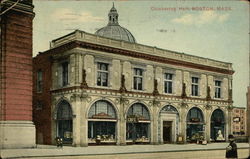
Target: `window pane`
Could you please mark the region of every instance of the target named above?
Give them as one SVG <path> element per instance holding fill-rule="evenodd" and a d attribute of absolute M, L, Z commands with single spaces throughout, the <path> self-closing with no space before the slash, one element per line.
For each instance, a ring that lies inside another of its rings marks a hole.
<path fill-rule="evenodd" d="M 68 83 L 68 62 L 64 62 L 63 64 L 62 62 L 62 80 L 63 78 L 62 83 L 63 81 L 63 86 L 66 86 Z"/>

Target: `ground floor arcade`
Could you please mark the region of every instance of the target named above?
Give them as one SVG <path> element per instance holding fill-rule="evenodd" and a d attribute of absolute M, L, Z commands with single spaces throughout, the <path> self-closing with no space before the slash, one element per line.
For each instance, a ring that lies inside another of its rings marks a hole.
<path fill-rule="evenodd" d="M 212 106 L 208 108 L 200 104 L 191 103 L 183 106 L 183 103 L 157 102 L 127 99 L 115 98 L 100 98 L 96 97 L 95 99 L 89 98 L 84 99 L 76 97 L 71 98 L 63 97 L 64 98 L 59 97 L 54 104 L 54 118 L 52 122 L 52 138 L 57 137 L 62 137 L 65 143 L 71 144 L 75 146 L 84 146 L 96 144 L 115 144 L 119 145 L 132 144 L 157 144 L 183 142 L 194 142 L 201 141 L 216 142 L 225 141 L 227 136 L 230 132 L 230 125 L 228 122 L 231 116 L 230 110 L 225 107 Z"/>

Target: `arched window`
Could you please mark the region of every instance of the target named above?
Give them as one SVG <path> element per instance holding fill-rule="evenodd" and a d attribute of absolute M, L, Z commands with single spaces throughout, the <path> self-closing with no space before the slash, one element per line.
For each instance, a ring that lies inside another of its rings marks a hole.
<path fill-rule="evenodd" d="M 72 119 L 72 111 L 70 105 L 67 101 L 64 100 L 60 102 L 58 107 L 57 116 L 57 120 L 68 120 Z"/>
<path fill-rule="evenodd" d="M 216 109 L 212 114 L 211 118 L 210 133 L 210 137 L 212 140 L 213 141 L 224 141 L 225 139 L 225 119 L 223 111 L 219 109 Z"/>
<path fill-rule="evenodd" d="M 143 104 L 139 103 L 135 103 L 137 104 L 133 104 L 129 109 L 127 115 L 127 117 L 134 116 L 135 116 L 140 120 L 150 120 L 149 112 L 147 108 Z"/>
<path fill-rule="evenodd" d="M 71 143 L 72 141 L 72 132 L 73 128 L 72 117 L 72 110 L 70 105 L 67 101 L 63 100 L 58 104 L 57 111 L 57 136 L 63 138 L 64 143 Z"/>
<path fill-rule="evenodd" d="M 190 109 L 188 113 L 187 120 L 189 122 L 203 122 L 204 121 L 203 116 L 203 115 L 202 111 L 198 108 L 194 107 L 195 108 Z"/>
<path fill-rule="evenodd" d="M 138 142 L 149 142 L 150 132 L 150 117 L 149 112 L 145 105 L 144 105 L 140 103 L 134 103 L 129 109 L 127 113 L 127 115 L 126 136 L 127 140 L 133 142 L 133 143 Z"/>
<path fill-rule="evenodd" d="M 201 110 L 202 109 L 196 108 L 198 107 L 193 107 L 193 108 L 189 110 L 186 121 L 187 121 L 187 132 L 186 130 L 187 136 L 187 141 L 190 142 L 196 142 L 204 139 L 204 121 L 203 114 Z"/>
<path fill-rule="evenodd" d="M 109 143 L 115 143 L 116 141 L 116 119 L 117 117 L 116 112 L 113 105 L 109 102 L 104 100 L 99 100 L 92 105 L 88 113 L 88 139 L 89 144 L 94 143 L 95 143 L 96 139 L 97 138 L 101 139 L 102 143 L 108 142 Z"/>
<path fill-rule="evenodd" d="M 95 102 L 91 107 L 88 114 L 88 118 L 100 118 L 105 119 L 103 118 L 110 119 L 115 119 L 116 117 L 115 109 L 114 108 L 112 104 L 106 101 L 102 100 Z"/>

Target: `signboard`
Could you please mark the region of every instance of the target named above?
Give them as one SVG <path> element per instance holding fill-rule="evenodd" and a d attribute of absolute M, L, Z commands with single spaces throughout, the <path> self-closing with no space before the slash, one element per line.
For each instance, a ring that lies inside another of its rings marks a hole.
<path fill-rule="evenodd" d="M 233 122 L 240 122 L 240 117 L 234 117 L 233 120 Z"/>

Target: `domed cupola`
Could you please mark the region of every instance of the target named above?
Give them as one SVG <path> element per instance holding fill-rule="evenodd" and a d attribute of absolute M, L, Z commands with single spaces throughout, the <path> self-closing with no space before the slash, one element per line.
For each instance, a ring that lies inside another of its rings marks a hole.
<path fill-rule="evenodd" d="M 113 5 L 108 15 L 109 20 L 108 25 L 96 31 L 95 34 L 101 36 L 118 40 L 121 40 L 133 43 L 137 42 L 136 41 L 134 37 L 131 33 L 130 31 L 125 28 L 121 27 L 118 22 L 118 18 L 119 16 L 115 7 L 114 6 L 114 2 Z"/>

